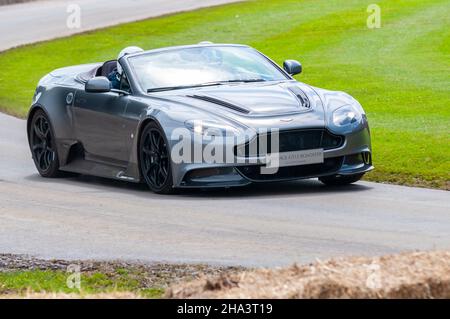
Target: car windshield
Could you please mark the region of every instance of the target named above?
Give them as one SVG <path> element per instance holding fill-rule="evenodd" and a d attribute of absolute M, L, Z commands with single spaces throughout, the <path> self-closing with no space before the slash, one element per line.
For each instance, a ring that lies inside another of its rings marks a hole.
<path fill-rule="evenodd" d="M 210 85 L 219 85 L 224 83 L 239 82 L 279 81 L 289 79 L 274 64 L 257 51 L 249 47 L 231 46 L 200 46 L 202 47 L 183 48 L 129 57 L 130 64 L 143 90 L 150 92 Z"/>

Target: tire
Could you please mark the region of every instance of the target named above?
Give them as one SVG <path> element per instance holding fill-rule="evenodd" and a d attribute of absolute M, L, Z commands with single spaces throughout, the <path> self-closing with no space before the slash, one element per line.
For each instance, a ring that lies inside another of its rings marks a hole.
<path fill-rule="evenodd" d="M 140 137 L 139 148 L 140 171 L 143 178 L 148 186 L 154 193 L 161 194 L 170 194 L 174 192 L 170 153 L 167 140 L 165 134 L 158 124 L 154 122 L 150 122 L 143 130 Z"/>
<path fill-rule="evenodd" d="M 348 175 L 335 175 L 331 176 L 319 177 L 319 180 L 323 183 L 330 186 L 335 186 L 348 185 L 356 182 L 360 180 L 364 175 L 364 173 L 360 173 L 362 174 Z"/>
<path fill-rule="evenodd" d="M 33 160 L 38 171 L 41 176 L 47 178 L 54 178 L 60 176 L 58 155 L 55 136 L 51 123 L 44 111 L 39 110 L 34 113 L 29 130 L 29 142 Z"/>

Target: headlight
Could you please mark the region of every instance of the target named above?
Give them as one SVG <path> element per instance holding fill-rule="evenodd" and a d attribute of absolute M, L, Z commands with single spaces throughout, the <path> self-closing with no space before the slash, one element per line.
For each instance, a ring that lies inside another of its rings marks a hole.
<path fill-rule="evenodd" d="M 185 122 L 185 126 L 195 133 L 205 136 L 224 136 L 222 137 L 231 136 L 235 136 L 239 134 L 239 130 L 234 127 L 233 126 L 216 122 L 207 120 L 189 120 Z"/>
<path fill-rule="evenodd" d="M 349 105 L 339 108 L 333 112 L 333 123 L 337 126 L 341 126 L 339 127 L 345 126 L 352 125 L 361 121 L 362 117 L 361 113 L 354 107 L 350 105 Z"/>
<path fill-rule="evenodd" d="M 356 107 L 352 105 L 346 105 L 335 110 L 332 115 L 332 122 L 335 127 L 340 131 L 347 133 L 357 129 L 361 124 L 363 120 L 363 115 L 360 110 Z"/>

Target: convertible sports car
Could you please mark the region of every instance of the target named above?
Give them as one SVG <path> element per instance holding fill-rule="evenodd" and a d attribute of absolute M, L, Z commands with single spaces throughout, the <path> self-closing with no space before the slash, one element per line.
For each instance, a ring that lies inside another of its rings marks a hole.
<path fill-rule="evenodd" d="M 367 172 L 373 169 L 372 163 L 370 133 L 365 112 L 359 103 L 346 93 L 329 91 L 309 86 L 291 78 L 302 71 L 301 63 L 293 60 L 286 60 L 282 68 L 257 50 L 243 45 L 202 43 L 197 45 L 164 48 L 127 55 L 116 61 L 68 67 L 53 71 L 41 79 L 35 92 L 27 123 L 29 145 L 38 171 L 43 177 L 55 177 L 62 171 L 93 175 L 133 182 L 146 182 L 153 192 L 168 193 L 177 188 L 190 187 L 229 187 L 246 185 L 253 182 L 271 182 L 298 179 L 317 178 L 325 184 L 340 185 L 356 182 Z M 112 87 L 107 76 L 119 63 L 123 70 L 119 89 Z"/>

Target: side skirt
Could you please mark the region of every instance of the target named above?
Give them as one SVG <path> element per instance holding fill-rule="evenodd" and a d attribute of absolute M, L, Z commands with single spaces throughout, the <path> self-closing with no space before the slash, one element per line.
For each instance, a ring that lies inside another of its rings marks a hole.
<path fill-rule="evenodd" d="M 60 170 L 70 172 L 101 177 L 119 180 L 130 182 L 139 183 L 139 180 L 131 176 L 127 176 L 125 172 L 126 172 L 127 168 L 125 167 L 118 166 L 80 159 L 77 159 L 64 166 L 60 167 Z"/>

